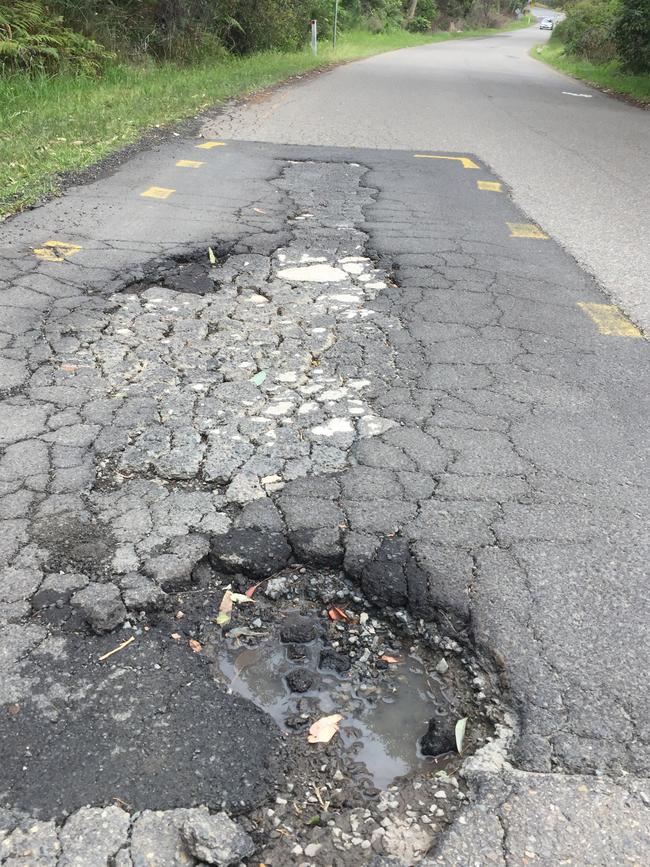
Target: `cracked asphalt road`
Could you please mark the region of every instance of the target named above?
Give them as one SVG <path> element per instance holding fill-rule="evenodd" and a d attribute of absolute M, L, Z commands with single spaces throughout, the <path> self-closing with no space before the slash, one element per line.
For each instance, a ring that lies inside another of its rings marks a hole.
<path fill-rule="evenodd" d="M 225 138 L 285 143 L 397 149 L 407 148 L 476 153 L 510 186 L 516 204 L 541 225 L 582 264 L 641 327 L 650 330 L 650 304 L 646 287 L 650 264 L 650 174 L 647 169 L 650 113 L 608 97 L 528 56 L 530 51 L 548 39 L 549 33 L 529 28 L 513 32 L 386 53 L 271 92 L 267 99 L 232 105 L 206 124 L 206 130 Z M 536 15 L 557 14 L 539 7 Z"/>
<path fill-rule="evenodd" d="M 292 561 L 344 569 L 378 605 L 407 609 L 417 618 L 444 620 L 451 634 L 475 648 L 499 682 L 512 727 L 466 763 L 469 801 L 450 830 L 431 838 L 430 864 L 517 863 L 534 855 L 538 863 L 645 863 L 648 859 L 648 627 L 643 605 L 647 567 L 647 343 L 609 305 L 609 299 L 560 247 L 530 226 L 503 190 L 480 189 L 477 182 L 502 183 L 472 153 L 455 160 L 417 158 L 412 151 L 358 150 L 232 142 L 210 150 L 196 150 L 197 140 L 177 140 L 127 162 L 114 174 L 5 224 L 0 255 L 2 326 L 0 654 L 4 711 L 0 724 L 3 864 L 91 864 L 71 849 L 69 824 L 103 840 L 95 864 L 196 864 L 193 855 L 178 855 L 180 814 L 147 812 L 200 806 L 246 810 L 272 796 L 283 773 L 278 736 L 251 704 L 215 693 L 209 706 L 201 656 L 160 650 L 164 679 L 141 630 L 136 658 L 126 650 L 102 669 L 92 654 L 113 648 L 145 612 L 155 612 L 219 567 L 261 577 Z M 341 846 L 334 857 L 295 851 L 283 863 L 366 864 L 377 852 Z M 134 774 L 128 800 L 144 814 L 79 810 L 108 807 L 126 767 Z M 171 706 L 187 676 L 192 696 L 178 702 L 172 726 L 149 730 Z M 102 734 L 83 742 L 83 767 L 75 768 L 75 744 L 84 730 Z M 210 715 L 228 720 L 222 737 L 208 736 Z M 155 851 L 157 821 L 172 830 Z M 39 753 L 60 757 L 60 777 Z M 402 837 L 418 832 L 418 821 L 409 815 Z M 175 164 L 190 157 L 204 164 L 195 170 Z M 110 691 L 119 683 L 121 711 Z M 153 186 L 163 198 L 141 197 Z M 219 260 L 209 267 L 208 246 Z"/>

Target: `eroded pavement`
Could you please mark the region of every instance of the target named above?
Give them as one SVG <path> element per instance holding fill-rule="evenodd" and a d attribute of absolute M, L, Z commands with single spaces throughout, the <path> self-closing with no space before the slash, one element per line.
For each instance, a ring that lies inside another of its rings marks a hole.
<path fill-rule="evenodd" d="M 3 225 L 1 257 L 0 590 L 2 865 L 58 865 L 277 864 L 640 864 L 648 862 L 648 627 L 643 608 L 647 558 L 647 343 L 567 255 L 514 208 L 498 180 L 477 160 L 426 159 L 409 152 L 358 151 L 235 143 L 199 149 L 200 140 L 178 141 L 137 157 L 114 174 Z M 297 613 L 315 618 L 317 633 L 285 641 L 309 683 L 322 677 L 323 657 L 310 670 L 300 646 L 321 640 L 339 675 L 391 689 L 392 663 L 375 664 L 397 648 L 450 690 L 449 717 L 469 716 L 469 759 L 419 766 L 389 787 L 366 785 L 337 736 L 328 746 L 305 744 L 317 706 L 297 703 L 297 721 L 286 730 L 218 667 L 223 642 L 239 641 L 249 654 Z M 273 575 L 280 585 L 260 584 L 258 602 L 234 606 L 235 639 L 215 621 L 226 586 L 240 593 Z M 327 618 L 331 606 L 343 607 L 347 622 Z M 231 849 L 209 848 L 220 833 Z"/>

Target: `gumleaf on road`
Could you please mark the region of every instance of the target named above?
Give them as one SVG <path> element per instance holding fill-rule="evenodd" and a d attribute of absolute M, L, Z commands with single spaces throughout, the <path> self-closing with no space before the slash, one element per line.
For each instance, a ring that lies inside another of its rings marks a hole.
<path fill-rule="evenodd" d="M 333 714 L 319 719 L 313 723 L 309 730 L 308 739 L 308 743 L 328 743 L 339 730 L 339 723 L 344 717 L 340 714 Z"/>
<path fill-rule="evenodd" d="M 219 608 L 219 612 L 216 621 L 217 625 L 224 626 L 228 624 L 231 618 L 231 614 L 233 605 L 232 594 L 231 590 L 226 590 L 223 597 Z"/>
<path fill-rule="evenodd" d="M 254 603 L 254 600 L 246 594 L 242 594 L 233 592 L 231 594 L 231 599 L 233 603 Z"/>

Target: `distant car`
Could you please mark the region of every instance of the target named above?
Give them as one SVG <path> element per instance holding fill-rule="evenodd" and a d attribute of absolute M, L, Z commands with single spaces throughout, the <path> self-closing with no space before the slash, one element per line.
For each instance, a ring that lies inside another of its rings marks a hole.
<path fill-rule="evenodd" d="M 540 20 L 539 30 L 553 30 L 554 24 L 553 20 L 550 18 L 544 18 Z"/>

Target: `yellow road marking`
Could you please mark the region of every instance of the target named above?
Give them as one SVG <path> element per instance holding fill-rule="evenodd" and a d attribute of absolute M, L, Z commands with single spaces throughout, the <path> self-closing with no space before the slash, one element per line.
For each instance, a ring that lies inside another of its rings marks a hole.
<path fill-rule="evenodd" d="M 198 148 L 203 149 L 211 149 L 216 147 L 225 146 L 225 142 L 209 141 L 203 143 L 195 146 Z"/>
<path fill-rule="evenodd" d="M 511 232 L 510 237 L 523 238 L 544 239 L 548 239 L 549 236 L 544 233 L 540 228 L 533 224 L 523 224 L 506 222 Z"/>
<path fill-rule="evenodd" d="M 198 168 L 204 165 L 204 162 L 189 160 L 180 160 L 176 162 L 176 166 L 179 167 Z"/>
<path fill-rule="evenodd" d="M 462 164 L 465 169 L 479 169 L 480 167 L 473 161 L 470 158 L 464 157 L 441 155 L 421 154 L 414 154 L 414 158 L 421 158 L 434 159 L 458 161 Z"/>
<path fill-rule="evenodd" d="M 585 311 L 596 325 L 600 333 L 605 335 L 631 337 L 638 338 L 642 337 L 641 331 L 631 322 L 625 316 L 615 305 L 586 302 L 577 302 L 578 306 Z"/>
<path fill-rule="evenodd" d="M 42 248 L 34 248 L 33 251 L 36 256 L 44 261 L 61 262 L 74 255 L 82 249 L 81 246 L 54 240 L 47 240 Z"/>
<path fill-rule="evenodd" d="M 175 192 L 174 189 L 152 186 L 145 191 L 140 194 L 143 197 L 147 197 L 159 199 L 167 199 L 171 194 Z"/>
<path fill-rule="evenodd" d="M 480 180 L 477 181 L 477 186 L 479 190 L 484 190 L 500 192 L 502 191 L 502 184 L 499 182 L 495 182 Z"/>

